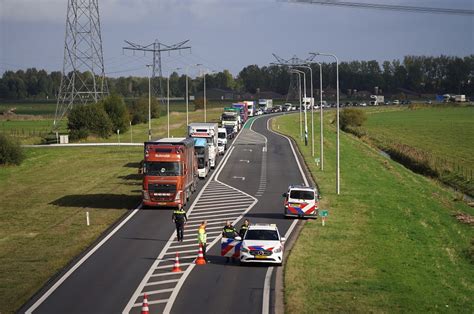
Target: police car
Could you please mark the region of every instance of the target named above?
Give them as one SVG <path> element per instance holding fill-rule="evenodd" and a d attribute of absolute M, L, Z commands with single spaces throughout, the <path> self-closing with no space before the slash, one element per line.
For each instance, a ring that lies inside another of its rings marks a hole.
<path fill-rule="evenodd" d="M 320 196 L 316 188 L 302 185 L 289 185 L 288 192 L 283 194 L 283 197 L 285 197 L 284 206 L 284 212 L 285 216 L 290 217 L 306 217 L 317 218 L 318 214 L 319 206 L 319 202 Z"/>
<path fill-rule="evenodd" d="M 240 251 L 240 263 L 272 263 L 280 265 L 282 264 L 285 238 L 280 236 L 277 226 L 274 224 L 251 224 L 246 232 L 241 244 Z"/>

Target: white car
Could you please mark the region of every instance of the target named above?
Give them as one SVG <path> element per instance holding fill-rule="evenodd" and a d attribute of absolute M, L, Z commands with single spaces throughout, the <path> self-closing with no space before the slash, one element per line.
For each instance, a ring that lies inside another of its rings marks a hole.
<path fill-rule="evenodd" d="M 281 265 L 283 261 L 284 243 L 286 239 L 280 236 L 277 226 L 274 224 L 251 224 L 243 237 L 240 249 L 240 263 L 271 263 Z"/>

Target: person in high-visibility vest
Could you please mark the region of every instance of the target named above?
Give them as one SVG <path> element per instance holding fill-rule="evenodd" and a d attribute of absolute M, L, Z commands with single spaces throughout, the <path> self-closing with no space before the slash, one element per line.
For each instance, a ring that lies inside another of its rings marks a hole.
<path fill-rule="evenodd" d="M 206 230 L 207 222 L 205 219 L 201 224 L 198 229 L 198 243 L 202 246 L 203 256 L 206 261 L 206 262 L 210 262 L 207 258 L 206 254 L 207 240 L 207 235 Z"/>
<path fill-rule="evenodd" d="M 249 220 L 247 219 L 246 218 L 244 222 L 241 226 L 239 231 L 239 235 L 242 239 L 242 241 L 244 237 L 247 230 L 248 230 L 249 226 Z"/>
<path fill-rule="evenodd" d="M 185 211 L 183 210 L 185 209 L 179 209 L 179 208 L 173 211 L 172 220 L 175 222 L 177 235 L 177 241 L 181 241 L 182 243 L 184 236 L 184 226 L 187 220 L 187 216 Z"/>

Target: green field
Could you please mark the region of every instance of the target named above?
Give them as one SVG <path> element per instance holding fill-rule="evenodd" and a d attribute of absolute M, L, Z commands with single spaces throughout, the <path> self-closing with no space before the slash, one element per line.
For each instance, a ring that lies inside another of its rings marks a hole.
<path fill-rule="evenodd" d="M 23 144 L 40 144 L 44 136 L 51 132 L 53 124 L 53 117 L 37 116 L 27 116 L 17 115 L 0 119 L 0 132 L 4 133 L 18 139 Z M 170 136 L 184 136 L 187 131 L 185 114 L 186 110 L 185 102 L 174 102 L 170 104 Z M 126 133 L 120 133 L 120 142 L 142 142 L 148 139 L 148 123 L 133 125 Z M 160 118 L 152 119 L 152 138 L 163 137 L 167 135 L 167 123 L 166 106 L 160 105 Z M 219 122 L 223 107 L 230 105 L 230 103 L 214 102 L 209 103 L 207 110 L 207 122 Z M 194 105 L 190 101 L 189 110 L 189 116 L 190 122 L 200 122 L 204 121 L 204 114 L 203 110 L 194 110 Z M 101 138 L 91 137 L 81 142 L 119 142 L 119 137 L 115 134 L 106 139 Z M 28 107 L 37 106 L 39 111 L 44 110 L 52 104 L 43 104 L 14 104 L 18 108 L 23 105 Z M 64 119 L 60 124 L 60 133 L 66 133 L 67 123 Z M 0 104 L 0 109 L 5 105 Z"/>
<path fill-rule="evenodd" d="M 20 115 L 39 115 L 43 116 L 54 117 L 56 109 L 56 101 L 50 102 L 45 101 L 35 102 L 34 101 L 28 102 L 10 102 L 7 101 L 0 103 L 0 112 L 8 111 L 15 108 L 14 113 Z"/>
<path fill-rule="evenodd" d="M 137 172 L 138 163 L 142 158 L 143 150 L 139 147 L 128 148 L 124 147 L 82 147 L 80 148 L 39 148 L 26 150 L 27 159 L 19 167 L 0 167 L 0 189 L 1 193 L 0 214 L 0 313 L 10 313 L 17 309 L 53 275 L 87 247 L 105 230 L 130 209 L 134 208 L 141 202 L 140 191 L 141 179 Z M 86 226 L 86 211 L 90 212 L 91 226 Z"/>
<path fill-rule="evenodd" d="M 307 222 L 292 250 L 285 268 L 285 312 L 292 313 L 341 312 L 456 312 L 472 313 L 474 309 L 474 262 L 468 254 L 469 249 L 473 250 L 474 231 L 472 226 L 460 223 L 452 215 L 458 212 L 474 215 L 474 209 L 457 200 L 456 195 L 440 186 L 437 182 L 413 173 L 397 163 L 380 155 L 378 151 L 352 135 L 341 133 L 341 196 L 335 194 L 335 128 L 328 122 L 334 118 L 334 112 L 328 113 L 325 118 L 325 172 L 318 169 L 311 154 L 310 146 L 305 147 L 299 139 L 297 143 L 323 195 L 322 208 L 330 210 L 326 226 L 322 228 L 320 220 Z M 296 115 L 286 115 L 273 122 L 274 129 L 298 139 L 299 127 Z M 316 132 L 315 142 L 319 144 L 319 132 Z M 315 150 L 319 156 L 319 145 Z"/>
<path fill-rule="evenodd" d="M 440 107 L 436 108 L 432 107 L 420 108 L 413 110 L 407 108 L 397 111 L 378 111 L 370 113 L 364 128 L 368 133 L 370 137 L 377 137 L 384 141 L 397 141 L 404 144 L 421 149 L 436 157 L 452 162 L 469 169 L 474 169 L 474 106 L 468 107 Z"/>

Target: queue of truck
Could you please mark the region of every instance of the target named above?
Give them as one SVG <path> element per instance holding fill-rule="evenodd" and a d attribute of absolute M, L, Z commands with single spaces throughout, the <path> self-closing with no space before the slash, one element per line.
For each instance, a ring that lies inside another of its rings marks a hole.
<path fill-rule="evenodd" d="M 144 142 L 144 158 L 140 173 L 144 174 L 142 189 L 143 207 L 174 207 L 181 208 L 185 206 L 191 195 L 196 190 L 198 178 L 204 179 L 208 176 L 210 171 L 216 167 L 218 156 L 224 154 L 228 146 L 228 140 L 235 137 L 247 120 L 249 116 L 253 116 L 254 101 L 247 101 L 232 104 L 230 108 L 225 108 L 221 116 L 221 127 L 216 123 L 189 123 L 188 128 L 188 138 L 165 138 L 155 141 Z"/>

